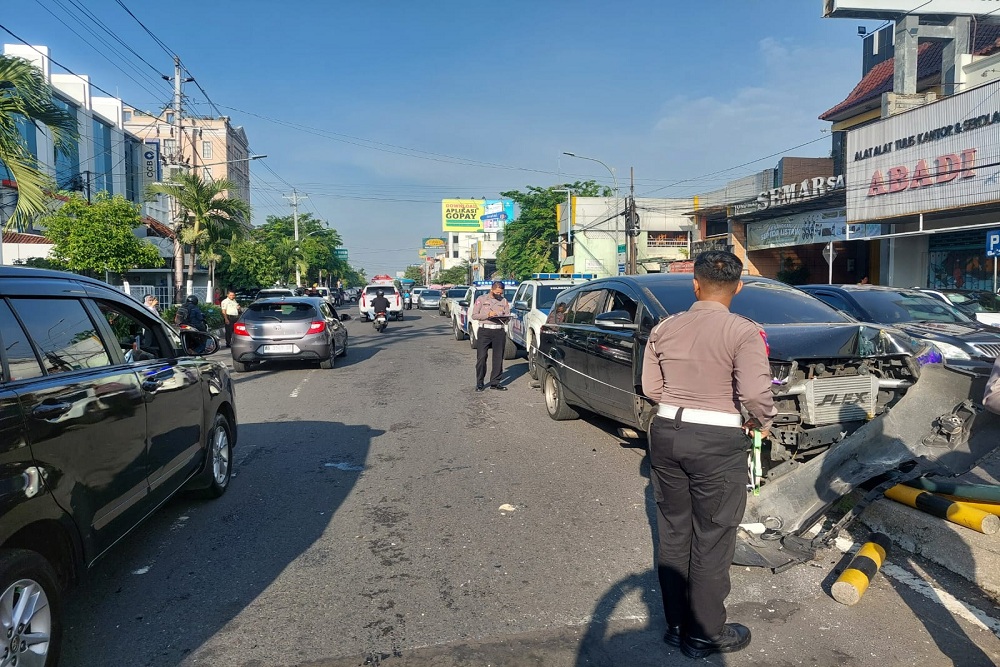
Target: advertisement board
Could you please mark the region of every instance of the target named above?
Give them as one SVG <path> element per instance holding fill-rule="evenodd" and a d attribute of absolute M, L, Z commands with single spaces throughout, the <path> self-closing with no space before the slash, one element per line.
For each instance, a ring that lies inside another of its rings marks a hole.
<path fill-rule="evenodd" d="M 447 199 L 442 201 L 442 230 L 446 232 L 469 232 L 473 233 L 502 231 L 505 225 L 514 220 L 514 202 L 510 200 L 483 200 L 461 199 Z"/>
<path fill-rule="evenodd" d="M 441 253 L 446 251 L 447 240 L 445 238 L 433 237 L 422 239 L 422 246 L 424 250 L 429 251 L 429 255 L 436 252 Z"/>
<path fill-rule="evenodd" d="M 1000 200 L 1000 95 L 1000 81 L 976 88 L 848 132 L 846 162 L 848 188 L 847 199 L 848 221 L 859 222 L 950 209 Z"/>
<path fill-rule="evenodd" d="M 141 187 L 144 192 L 152 183 L 161 181 L 160 150 L 160 140 L 146 140 L 141 147 L 140 163 Z"/>
<path fill-rule="evenodd" d="M 1000 0 L 924 0 L 920 3 L 913 0 L 824 0 L 823 16 L 837 18 L 867 18 L 880 20 L 908 14 L 912 15 L 927 14 L 943 15 L 984 16 L 1000 8 Z"/>
<path fill-rule="evenodd" d="M 747 224 L 747 250 L 751 251 L 772 248 L 843 241 L 848 240 L 847 212 L 843 207 L 800 213 Z M 879 235 L 881 231 L 881 224 L 850 225 L 850 238 L 862 238 Z"/>

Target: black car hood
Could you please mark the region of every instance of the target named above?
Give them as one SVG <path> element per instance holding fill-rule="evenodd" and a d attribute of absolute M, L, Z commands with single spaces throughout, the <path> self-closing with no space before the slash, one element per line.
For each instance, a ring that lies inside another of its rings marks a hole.
<path fill-rule="evenodd" d="M 769 358 L 790 361 L 804 359 L 850 358 L 909 355 L 916 353 L 916 347 L 911 341 L 909 336 L 897 330 L 865 324 L 844 323 L 805 324 L 773 324 L 764 326 L 770 349 Z"/>
<path fill-rule="evenodd" d="M 898 328 L 915 337 L 932 341 L 939 341 L 959 345 L 971 342 L 987 342 L 996 344 L 1000 343 L 1000 330 L 977 323 L 911 322 L 898 324 Z"/>

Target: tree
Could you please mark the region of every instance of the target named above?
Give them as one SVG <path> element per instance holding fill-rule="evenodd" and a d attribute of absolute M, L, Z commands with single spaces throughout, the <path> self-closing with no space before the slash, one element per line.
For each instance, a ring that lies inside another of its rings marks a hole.
<path fill-rule="evenodd" d="M 141 225 L 140 208 L 120 195 L 112 196 L 100 191 L 91 205 L 78 194 L 71 195 L 59 209 L 39 220 L 46 230 L 46 236 L 54 243 L 50 256 L 69 270 L 103 277 L 108 272 L 124 274 L 135 268 L 160 266 L 164 262 L 156 246 L 135 236 L 133 230 Z"/>
<path fill-rule="evenodd" d="M 279 280 L 280 274 L 277 261 L 266 244 L 252 239 L 234 241 L 226 250 L 229 259 L 228 280 L 228 286 L 233 289 L 251 289 L 270 286 Z"/>
<path fill-rule="evenodd" d="M 465 284 L 468 280 L 469 276 L 470 264 L 466 259 L 461 264 L 442 271 L 438 275 L 437 281 L 441 284 Z"/>
<path fill-rule="evenodd" d="M 341 237 L 335 229 L 328 227 L 326 222 L 315 218 L 309 212 L 298 216 L 299 241 L 297 246 L 294 241 L 294 232 L 295 224 L 292 216 L 268 216 L 266 223 L 252 230 L 252 237 L 272 248 L 282 270 L 289 272 L 284 278 L 290 281 L 297 265 L 306 283 L 323 282 L 326 275 L 332 279 L 339 278 L 346 283 L 346 278 L 351 272 L 350 266 L 335 256 L 334 249 L 342 245 Z"/>
<path fill-rule="evenodd" d="M 512 199 L 518 204 L 519 212 L 517 220 L 507 225 L 504 231 L 504 240 L 497 252 L 497 272 L 506 278 L 525 279 L 534 273 L 555 271 L 556 245 L 558 238 L 556 211 L 557 205 L 566 203 L 566 189 L 576 196 L 592 197 L 597 196 L 611 196 L 613 191 L 609 188 L 600 186 L 593 180 L 588 181 L 543 188 L 528 185 L 528 192 L 510 191 L 501 193 L 502 197 Z"/>
<path fill-rule="evenodd" d="M 422 285 L 424 280 L 423 271 L 423 267 L 420 265 L 409 265 L 404 272 L 404 278 L 414 280 L 417 285 Z"/>
<path fill-rule="evenodd" d="M 194 173 L 181 172 L 174 175 L 168 183 L 156 184 L 147 189 L 149 193 L 171 195 L 179 208 L 179 222 L 176 228 L 175 249 L 175 300 L 179 300 L 183 286 L 183 258 L 177 244 L 187 244 L 190 248 L 190 262 L 188 268 L 188 280 L 193 278 L 198 249 L 208 243 L 214 230 L 223 236 L 222 229 L 245 237 L 251 209 L 247 203 L 237 198 L 223 196 L 226 191 L 235 189 L 235 184 L 225 179 L 209 182 L 204 181 Z"/>
<path fill-rule="evenodd" d="M 67 149 L 78 136 L 77 122 L 75 118 L 55 105 L 52 100 L 52 90 L 45 79 L 42 71 L 25 59 L 0 55 L 0 161 L 6 165 L 17 185 L 18 197 L 16 208 L 6 226 L 21 226 L 27 219 L 45 212 L 49 200 L 44 191 L 51 186 L 51 179 L 40 170 L 37 159 L 28 150 L 18 129 L 18 123 L 28 122 L 33 127 L 47 126 L 57 151 Z"/>

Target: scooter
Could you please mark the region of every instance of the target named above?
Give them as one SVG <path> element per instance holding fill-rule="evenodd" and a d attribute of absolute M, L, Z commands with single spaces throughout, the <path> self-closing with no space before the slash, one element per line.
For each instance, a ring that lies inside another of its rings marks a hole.
<path fill-rule="evenodd" d="M 373 326 L 377 331 L 381 333 L 386 329 L 388 320 L 387 316 L 385 312 L 377 312 L 373 320 Z"/>

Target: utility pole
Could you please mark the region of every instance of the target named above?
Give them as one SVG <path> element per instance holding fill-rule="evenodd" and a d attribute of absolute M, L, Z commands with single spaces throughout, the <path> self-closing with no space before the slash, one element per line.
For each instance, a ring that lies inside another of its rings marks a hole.
<path fill-rule="evenodd" d="M 174 303 L 182 303 L 182 290 L 184 286 L 184 247 L 180 237 L 183 222 L 180 218 L 181 213 L 179 203 L 174 196 L 172 204 L 172 211 L 175 217 L 174 229 L 175 233 L 174 246 Z M 175 144 L 178 148 L 178 152 L 173 156 L 168 156 L 177 168 L 183 168 L 181 135 L 182 129 L 181 121 L 182 113 L 182 71 L 179 57 L 174 55 L 174 92 L 173 105 Z M 193 285 L 188 285 L 189 294 Z"/>
<path fill-rule="evenodd" d="M 639 218 L 636 208 L 634 193 L 634 166 L 630 170 L 630 193 L 626 203 L 625 222 L 628 247 L 626 274 L 631 275 L 637 275 L 637 246 L 636 239 L 639 234 Z"/>
<path fill-rule="evenodd" d="M 297 191 L 294 187 L 291 196 L 283 195 L 283 198 L 289 199 L 291 203 L 293 214 L 294 236 L 296 253 L 298 251 L 299 232 L 298 223 L 298 215 L 297 213 L 299 200 L 304 199 L 309 197 L 298 195 Z M 295 259 L 296 286 L 301 288 L 301 276 L 297 255 Z"/>

